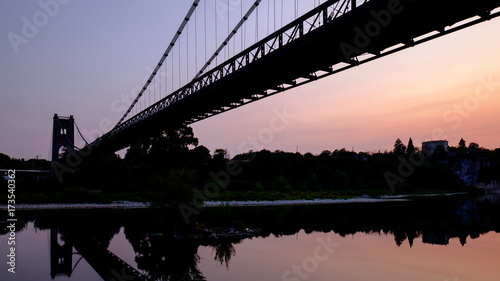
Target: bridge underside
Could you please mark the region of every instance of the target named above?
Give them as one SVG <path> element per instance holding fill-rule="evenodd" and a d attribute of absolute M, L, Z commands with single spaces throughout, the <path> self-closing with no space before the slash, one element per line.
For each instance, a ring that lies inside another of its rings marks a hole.
<path fill-rule="evenodd" d="M 500 0 L 469 1 L 461 0 L 445 0 L 441 1 L 431 0 L 372 0 L 313 31 L 204 87 L 145 119 L 126 128 L 106 134 L 94 145 L 93 150 L 106 152 L 119 150 L 128 146 L 132 142 L 159 135 L 162 131 L 178 127 L 183 124 L 189 124 L 297 86 L 357 65 L 362 62 L 357 57 L 362 54 L 369 54 L 369 60 L 421 43 L 418 38 L 437 31 L 433 38 L 446 34 L 451 26 L 464 20 L 476 17 L 474 22 L 465 24 L 464 27 L 492 18 L 490 12 L 500 6 Z M 431 40 L 428 38 L 421 41 Z"/>

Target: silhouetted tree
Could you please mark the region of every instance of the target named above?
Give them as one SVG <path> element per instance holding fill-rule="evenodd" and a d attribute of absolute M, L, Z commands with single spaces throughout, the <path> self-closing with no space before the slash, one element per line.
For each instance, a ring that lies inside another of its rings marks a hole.
<path fill-rule="evenodd" d="M 410 136 L 406 151 L 407 154 L 409 155 L 416 150 L 415 149 L 415 148 L 413 144 L 412 138 Z"/>
<path fill-rule="evenodd" d="M 225 168 L 226 163 L 229 161 L 229 155 L 226 149 L 223 149 L 219 148 L 214 151 L 214 154 L 212 158 L 212 164 L 211 169 L 214 170 L 224 170 Z"/>
<path fill-rule="evenodd" d="M 407 233 L 405 231 L 398 229 L 396 230 L 394 230 L 393 233 L 396 244 L 398 247 L 402 245 L 402 243 L 406 240 L 407 236 Z"/>
<path fill-rule="evenodd" d="M 133 142 L 127 150 L 124 160 L 131 166 L 134 167 L 142 167 L 145 165 L 146 157 L 148 153 L 149 145 L 141 142 Z"/>
<path fill-rule="evenodd" d="M 214 154 L 213 159 L 216 160 L 221 161 L 225 160 L 229 160 L 229 154 L 227 150 L 219 148 L 214 151 Z"/>
<path fill-rule="evenodd" d="M 130 158 L 132 159 L 138 155 L 141 159 L 146 158 L 146 162 L 151 169 L 156 173 L 162 173 L 173 168 L 178 169 L 188 168 L 189 164 L 189 146 L 194 146 L 195 148 L 198 144 L 198 139 L 194 135 L 192 128 L 187 126 L 184 126 L 175 130 L 164 131 L 161 136 L 153 138 L 148 142 L 143 143 L 140 148 L 138 153 L 137 148 L 132 147 L 128 152 L 133 153 Z M 129 155 L 127 154 L 125 158 Z"/>
<path fill-rule="evenodd" d="M 236 255 L 236 252 L 233 244 L 229 241 L 221 241 L 220 243 L 212 247 L 215 252 L 214 260 L 221 265 L 225 265 L 226 269 L 229 269 L 229 263 L 230 259 Z"/>
<path fill-rule="evenodd" d="M 471 142 L 468 147 L 469 150 L 475 150 L 479 149 L 479 145 L 477 143 L 473 142 Z"/>
<path fill-rule="evenodd" d="M 328 150 L 323 150 L 320 155 L 321 158 L 328 159 L 332 156 L 332 152 Z"/>
<path fill-rule="evenodd" d="M 0 168 L 9 168 L 8 165 L 8 164 L 11 159 L 9 156 L 2 153 L 0 153 Z"/>
<path fill-rule="evenodd" d="M 344 158 L 347 157 L 355 156 L 356 154 L 356 153 L 351 151 L 347 151 L 346 148 L 341 148 L 340 150 L 336 149 L 336 150 L 332 152 L 332 157 Z"/>
<path fill-rule="evenodd" d="M 464 139 L 462 137 L 461 140 L 460 140 L 458 145 L 458 149 L 463 150 L 467 149 L 466 148 L 466 143 Z"/>
<path fill-rule="evenodd" d="M 410 247 L 411 248 L 413 244 L 414 238 L 419 236 L 418 235 L 416 232 L 417 231 L 408 231 L 407 234 L 408 239 Z"/>
<path fill-rule="evenodd" d="M 460 234 L 459 236 L 459 240 L 462 246 L 463 246 L 467 243 L 466 242 L 468 235 L 466 234 Z"/>
<path fill-rule="evenodd" d="M 190 153 L 190 159 L 193 164 L 193 166 L 199 169 L 209 164 L 212 158 L 210 154 L 210 150 L 204 146 L 200 145 L 191 150 L 190 149 L 189 155 Z"/>
<path fill-rule="evenodd" d="M 396 141 L 395 141 L 393 153 L 396 155 L 394 156 L 404 155 L 406 150 L 406 146 L 403 143 L 398 137 Z"/>
<path fill-rule="evenodd" d="M 177 206 L 182 203 L 188 204 L 192 204 L 195 196 L 194 189 L 196 186 L 196 181 L 197 177 L 194 170 L 183 170 L 171 170 L 166 176 L 156 176 L 150 177 L 148 184 L 151 189 L 160 191 L 162 192 L 150 200 L 157 206 Z"/>
<path fill-rule="evenodd" d="M 334 188 L 339 189 L 345 189 L 349 188 L 349 179 L 348 174 L 341 170 L 337 170 L 334 175 L 333 178 L 333 182 Z"/>

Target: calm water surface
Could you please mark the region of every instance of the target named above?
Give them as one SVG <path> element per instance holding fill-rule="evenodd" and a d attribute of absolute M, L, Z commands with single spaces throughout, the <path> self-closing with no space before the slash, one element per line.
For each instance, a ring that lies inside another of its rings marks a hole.
<path fill-rule="evenodd" d="M 424 199 L 408 202 L 265 208 L 234 208 L 206 209 L 187 226 L 176 213 L 159 210 L 99 210 L 19 212 L 20 220 L 16 234 L 16 274 L 9 273 L 7 263 L 8 245 L 6 224 L 0 224 L 0 280 L 237 280 L 376 280 L 500 281 L 500 206 L 495 195 L 480 199 L 461 197 Z"/>

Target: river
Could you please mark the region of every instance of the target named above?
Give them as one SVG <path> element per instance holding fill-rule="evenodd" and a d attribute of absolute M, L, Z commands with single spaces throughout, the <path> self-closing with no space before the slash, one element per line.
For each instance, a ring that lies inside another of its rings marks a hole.
<path fill-rule="evenodd" d="M 169 211 L 157 209 L 110 210 L 68 210 L 18 211 L 17 229 L 15 233 L 15 273 L 9 272 L 9 231 L 6 223 L 0 224 L 0 280 L 86 280 L 214 280 L 277 280 L 288 281 L 311 280 L 378 280 L 497 281 L 500 275 L 500 206 L 497 193 L 480 198 L 457 196 L 430 198 L 418 198 L 407 202 L 357 203 L 332 205 L 222 208 L 206 208 L 187 225 L 180 217 L 177 210 Z"/>

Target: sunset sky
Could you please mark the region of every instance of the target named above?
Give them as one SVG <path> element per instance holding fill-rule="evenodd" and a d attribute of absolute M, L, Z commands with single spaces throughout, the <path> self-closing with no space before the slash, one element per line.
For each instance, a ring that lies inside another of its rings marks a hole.
<path fill-rule="evenodd" d="M 258 150 L 263 149 L 319 153 L 325 149 L 332 150 L 344 148 L 360 151 L 382 151 L 391 149 L 397 137 L 406 143 L 411 136 L 418 147 L 421 141 L 446 139 L 455 147 L 461 138 L 487 148 L 500 148 L 500 40 L 498 34 L 500 22 L 497 18 L 329 77 L 193 124 L 194 131 L 200 142 L 213 152 L 216 148 L 227 148 L 231 156 L 251 149 Z M 135 88 L 140 87 L 160 58 L 192 2 L 186 1 L 59 0 L 56 12 L 25 42 L 15 47 L 11 42 L 12 33 L 20 35 L 25 24 L 44 11 L 38 1 L 7 0 L 0 2 L 0 152 L 18 158 L 49 158 L 53 114 L 73 115 L 84 134 L 105 133 L 107 127 L 116 123 L 123 113 L 112 108 Z M 285 112 L 289 116 L 284 123 L 276 122 L 276 112 Z M 214 0 L 207 0 L 207 9 L 215 9 Z M 41 0 L 47 4 L 57 0 Z"/>

